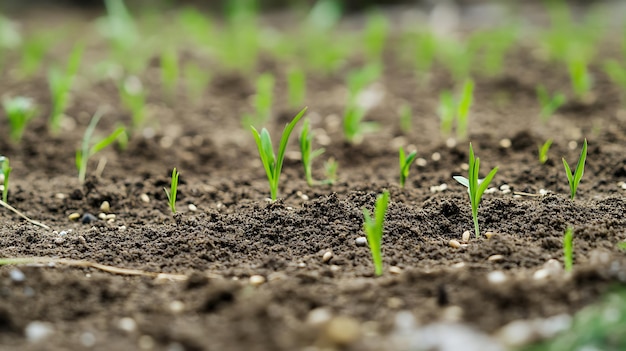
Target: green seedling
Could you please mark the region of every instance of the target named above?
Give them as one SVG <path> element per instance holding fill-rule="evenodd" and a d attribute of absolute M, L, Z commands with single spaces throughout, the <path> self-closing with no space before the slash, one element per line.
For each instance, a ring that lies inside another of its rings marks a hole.
<path fill-rule="evenodd" d="M 451 135 L 454 124 L 456 113 L 456 102 L 451 92 L 449 91 L 444 91 L 440 93 L 438 112 L 440 119 L 440 128 L 442 135 Z"/>
<path fill-rule="evenodd" d="M 365 109 L 355 105 L 349 105 L 346 109 L 343 119 L 343 126 L 344 136 L 347 141 L 352 144 L 359 144 L 363 141 L 364 134 L 375 132 L 380 128 L 379 124 L 374 122 L 368 122 L 362 121 L 366 113 Z"/>
<path fill-rule="evenodd" d="M 196 9 L 191 7 L 187 7 L 178 12 L 178 25 L 186 32 L 187 36 L 192 39 L 192 45 L 203 47 L 211 45 L 213 40 L 214 30 L 213 24 L 209 18 Z"/>
<path fill-rule="evenodd" d="M 404 133 L 408 133 L 411 131 L 412 127 L 413 112 L 411 107 L 409 103 L 405 103 L 403 104 L 402 104 L 399 110 L 400 128 Z"/>
<path fill-rule="evenodd" d="M 587 153 L 587 141 L 585 138 L 583 145 L 576 167 L 573 173 L 564 157 L 562 159 L 565 169 L 570 189 L 570 194 L 571 200 L 574 200 L 578 186 L 582 178 L 584 173 L 584 169 Z"/>
<path fill-rule="evenodd" d="M 415 67 L 418 73 L 428 73 L 431 69 L 436 55 L 437 45 L 437 40 L 434 34 L 430 32 L 424 32 L 419 34 L 416 39 L 416 44 L 414 62 Z"/>
<path fill-rule="evenodd" d="M 9 164 L 9 158 L 4 156 L 0 156 L 0 171 L 2 175 L 2 181 L 3 185 L 2 192 L 2 200 L 4 203 L 8 203 L 8 197 L 9 179 L 12 169 Z"/>
<path fill-rule="evenodd" d="M 125 134 L 125 127 L 119 127 L 103 139 L 92 145 L 91 140 L 98 123 L 104 114 L 104 109 L 99 109 L 92 118 L 86 130 L 82 141 L 81 148 L 76 151 L 76 164 L 79 174 L 78 178 L 81 183 L 85 182 L 88 159 L 120 138 L 121 135 Z"/>
<path fill-rule="evenodd" d="M 164 91 L 170 99 L 174 97 L 177 88 L 179 76 L 179 69 L 178 54 L 176 50 L 172 49 L 167 49 L 162 52 L 160 60 L 161 76 L 161 83 Z"/>
<path fill-rule="evenodd" d="M 518 31 L 517 27 L 513 25 L 509 25 L 495 30 L 484 31 L 475 33 L 470 39 L 473 45 L 477 47 L 480 62 L 485 74 L 491 78 L 500 74 L 504 66 L 504 60 L 510 48 L 514 45 L 518 35 Z"/>
<path fill-rule="evenodd" d="M 417 151 L 413 151 L 407 156 L 404 149 L 401 146 L 399 149 L 399 154 L 400 176 L 400 184 L 403 189 L 407 178 L 408 178 L 411 166 L 415 160 L 417 155 Z"/>
<path fill-rule="evenodd" d="M 315 4 L 309 13 L 303 25 L 301 36 L 302 36 L 302 41 L 308 43 L 304 47 L 304 56 L 310 69 L 314 72 L 329 75 L 336 71 L 343 62 L 347 49 L 344 43 L 336 37 L 332 35 L 332 30 L 336 27 L 340 20 L 342 15 L 342 10 L 340 2 L 335 0 L 322 0 L 314 2 Z"/>
<path fill-rule="evenodd" d="M 256 126 L 265 124 L 270 120 L 272 112 L 272 107 L 274 98 L 274 94 L 273 92 L 275 84 L 275 79 L 273 75 L 269 73 L 264 73 L 257 78 L 256 85 L 256 93 L 254 100 L 255 114 L 253 115 L 248 114 L 243 117 L 243 122 L 246 126 L 251 125 Z"/>
<path fill-rule="evenodd" d="M 549 157 L 548 156 L 548 152 L 553 142 L 553 140 L 552 139 L 548 139 L 543 145 L 539 146 L 538 151 L 539 163 L 544 164 L 548 161 Z"/>
<path fill-rule="evenodd" d="M 472 47 L 466 43 L 458 40 L 439 38 L 437 42 L 437 56 L 440 61 L 450 73 L 455 82 L 461 82 L 469 79 L 474 59 L 474 51 Z"/>
<path fill-rule="evenodd" d="M 127 73 L 139 74 L 145 64 L 146 54 L 139 49 L 143 42 L 133 18 L 122 0 L 105 0 L 105 4 L 107 12 L 107 16 L 98 20 L 97 24 L 97 28 L 101 35 L 109 41 L 113 56 L 113 61 L 120 63 L 126 69 Z"/>
<path fill-rule="evenodd" d="M 122 105 L 131 113 L 132 129 L 136 130 L 142 127 L 145 122 L 145 107 L 146 93 L 140 80 L 134 76 L 129 76 L 119 87 L 119 94 Z"/>
<path fill-rule="evenodd" d="M 228 22 L 225 34 L 219 36 L 221 40 L 219 44 L 222 55 L 222 62 L 231 68 L 246 73 L 252 73 L 256 65 L 259 51 L 260 40 L 256 1 L 252 0 L 235 0 L 227 2 L 226 14 Z"/>
<path fill-rule="evenodd" d="M 622 250 L 626 250 L 626 241 L 622 242 L 621 242 L 617 244 L 617 247 Z"/>
<path fill-rule="evenodd" d="M 558 109 L 563 105 L 566 101 L 565 95 L 561 93 L 556 93 L 551 96 L 543 85 L 538 85 L 536 88 L 537 97 L 539 102 L 541 106 L 541 110 L 540 114 L 542 123 L 547 123 Z"/>
<path fill-rule="evenodd" d="M 171 181 L 170 188 L 169 192 L 166 188 L 164 188 L 172 214 L 176 214 L 176 202 L 177 192 L 179 177 L 179 173 L 176 168 L 174 168 L 171 174 Z"/>
<path fill-rule="evenodd" d="M 331 185 L 335 183 L 337 179 L 337 175 L 338 163 L 334 158 L 331 157 L 325 162 L 324 167 L 326 180 L 321 181 L 321 184 L 324 184 Z"/>
<path fill-rule="evenodd" d="M 61 120 L 67 106 L 69 93 L 73 83 L 74 78 L 79 68 L 82 57 L 84 46 L 81 44 L 77 44 L 72 51 L 65 71 L 64 73 L 57 67 L 51 68 L 48 73 L 48 82 L 52 97 L 52 109 L 49 121 L 50 121 L 50 128 L 51 132 L 57 134 L 60 130 Z"/>
<path fill-rule="evenodd" d="M 187 91 L 189 96 L 193 100 L 197 103 L 201 102 L 202 98 L 206 91 L 211 81 L 211 75 L 209 71 L 201 68 L 196 64 L 192 63 L 187 63 L 183 69 L 183 73 Z"/>
<path fill-rule="evenodd" d="M 346 83 L 348 90 L 349 95 L 350 103 L 354 103 L 359 93 L 360 93 L 371 84 L 380 78 L 382 72 L 383 66 L 379 63 L 372 63 L 361 68 L 353 70 L 349 72 L 346 79 Z"/>
<path fill-rule="evenodd" d="M 473 96 L 474 84 L 473 80 L 469 79 L 465 81 L 461 95 L 459 101 L 457 111 L 457 128 L 456 133 L 458 139 L 463 139 L 467 137 L 467 129 L 469 112 L 473 102 Z"/>
<path fill-rule="evenodd" d="M 468 190 L 471 206 L 476 238 L 480 237 L 478 218 L 478 209 L 484 192 L 488 187 L 495 175 L 499 167 L 494 167 L 484 179 L 479 179 L 480 158 L 475 158 L 471 142 L 470 144 L 469 151 L 469 161 L 468 178 L 460 176 L 454 176 L 453 178 L 462 185 L 468 188 Z"/>
<path fill-rule="evenodd" d="M 19 66 L 20 76 L 23 78 L 29 78 L 39 71 L 46 52 L 54 43 L 57 33 L 47 33 L 45 34 L 39 34 L 30 38 L 29 38 L 22 43 L 21 52 L 21 56 Z"/>
<path fill-rule="evenodd" d="M 565 232 L 563 242 L 564 266 L 566 272 L 571 272 L 573 267 L 573 229 L 570 227 L 568 227 Z"/>
<path fill-rule="evenodd" d="M 312 146 L 313 134 L 310 130 L 309 120 L 305 119 L 299 138 L 300 145 L 301 157 L 304 169 L 306 181 L 309 186 L 313 186 L 315 183 L 312 176 L 312 163 L 314 159 L 324 153 L 325 150 L 323 148 L 314 150 Z"/>
<path fill-rule="evenodd" d="M 588 95 L 591 90 L 592 82 L 591 76 L 588 70 L 588 64 L 586 60 L 580 56 L 571 55 L 573 56 L 567 60 L 567 65 L 573 92 L 577 98 L 581 100 Z"/>
<path fill-rule="evenodd" d="M 291 68 L 287 73 L 287 81 L 288 99 L 288 103 L 291 108 L 295 108 L 303 105 L 306 95 L 306 76 L 305 72 L 301 69 L 297 68 Z"/>
<path fill-rule="evenodd" d="M 614 60 L 608 60 L 604 65 L 604 69 L 606 73 L 614 84 L 618 85 L 621 89 L 622 95 L 623 100 L 624 98 L 624 103 L 626 103 L 626 65 L 621 65 L 618 61 Z"/>
<path fill-rule="evenodd" d="M 287 145 L 291 133 L 298 122 L 302 117 L 306 111 L 306 107 L 298 113 L 290 123 L 286 125 L 283 131 L 278 150 L 278 156 L 274 152 L 270 135 L 267 129 L 263 128 L 260 134 L 254 126 L 250 126 L 257 145 L 260 157 L 265 170 L 270 187 L 271 199 L 276 201 L 279 182 Z"/>
<path fill-rule="evenodd" d="M 381 276 L 383 273 L 382 248 L 383 225 L 388 206 L 390 194 L 386 189 L 382 194 L 377 197 L 374 213 L 374 219 L 370 211 L 365 208 L 362 209 L 364 217 L 364 230 L 366 234 L 374 265 L 376 276 Z"/>
<path fill-rule="evenodd" d="M 365 52 L 370 61 L 377 62 L 381 60 L 387 39 L 389 30 L 389 22 L 386 16 L 380 13 L 376 12 L 369 15 L 364 32 L 364 38 Z"/>
<path fill-rule="evenodd" d="M 32 99 L 24 97 L 17 97 L 13 98 L 7 98 L 3 99 L 3 106 L 8 119 L 10 128 L 9 135 L 12 141 L 16 143 L 21 141 L 24 132 L 27 125 L 36 115 L 38 111 Z"/>

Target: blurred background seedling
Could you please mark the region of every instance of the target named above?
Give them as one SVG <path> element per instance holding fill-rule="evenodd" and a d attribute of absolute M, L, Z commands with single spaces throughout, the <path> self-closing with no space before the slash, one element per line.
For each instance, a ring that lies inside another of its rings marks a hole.
<path fill-rule="evenodd" d="M 38 110 L 33 100 L 30 98 L 20 96 L 11 98 L 6 97 L 2 100 L 3 104 L 4 110 L 9 121 L 9 135 L 11 140 L 15 143 L 19 143 L 21 140 L 25 130 L 30 121 L 36 117 Z"/>

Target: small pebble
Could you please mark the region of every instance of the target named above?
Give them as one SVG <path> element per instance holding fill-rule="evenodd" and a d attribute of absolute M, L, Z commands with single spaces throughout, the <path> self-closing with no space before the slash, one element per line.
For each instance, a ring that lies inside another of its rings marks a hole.
<path fill-rule="evenodd" d="M 418 167 L 425 167 L 427 164 L 427 160 L 423 158 L 417 158 L 415 162 Z"/>
<path fill-rule="evenodd" d="M 55 198 L 62 200 L 66 198 L 67 196 L 66 194 L 62 193 L 56 193 L 55 196 Z"/>
<path fill-rule="evenodd" d="M 114 214 L 107 214 L 104 219 L 109 220 L 116 219 L 116 215 Z"/>
<path fill-rule="evenodd" d="M 266 280 L 265 277 L 264 277 L 260 275 L 251 275 L 249 279 L 249 283 L 254 286 L 259 286 L 265 283 Z"/>
<path fill-rule="evenodd" d="M 402 273 L 402 269 L 399 267 L 395 266 L 391 266 L 389 269 L 389 272 L 392 274 L 397 275 Z"/>
<path fill-rule="evenodd" d="M 453 239 L 451 240 L 450 240 L 448 244 L 450 244 L 448 245 L 454 248 L 459 248 L 461 247 L 461 243 L 458 241 Z"/>
<path fill-rule="evenodd" d="M 120 330 L 130 333 L 134 332 L 137 328 L 137 326 L 136 321 L 132 318 L 128 317 L 124 317 L 119 320 L 117 326 Z"/>
<path fill-rule="evenodd" d="M 470 235 L 471 235 L 470 231 L 464 231 L 462 235 L 462 241 L 464 242 L 468 242 L 470 239 Z"/>
<path fill-rule="evenodd" d="M 175 300 L 171 302 L 170 303 L 168 307 L 169 309 L 172 313 L 179 313 L 183 312 L 185 308 L 185 304 L 181 301 L 177 300 Z"/>
<path fill-rule="evenodd" d="M 431 155 L 431 159 L 436 162 L 437 162 L 441 160 L 441 154 L 438 152 L 436 152 Z"/>
<path fill-rule="evenodd" d="M 196 205 L 192 204 L 189 204 L 188 207 L 189 211 L 194 212 L 198 211 L 197 210 L 197 209 Z"/>
<path fill-rule="evenodd" d="M 495 254 L 497 255 L 492 255 L 487 258 L 488 261 L 502 261 L 504 258 L 504 256 L 499 254 Z"/>
<path fill-rule="evenodd" d="M 90 213 L 86 213 L 82 215 L 81 222 L 84 224 L 88 224 L 97 221 L 97 217 Z"/>
<path fill-rule="evenodd" d="M 487 274 L 487 279 L 490 283 L 494 284 L 498 284 L 503 283 L 508 279 L 505 273 L 501 271 L 492 271 Z"/>
<path fill-rule="evenodd" d="M 99 219 L 104 220 L 105 220 L 107 215 L 104 213 L 99 213 L 98 216 Z"/>
<path fill-rule="evenodd" d="M 501 148 L 505 148 L 506 149 L 511 147 L 512 145 L 512 143 L 510 139 L 506 138 L 501 140 L 500 140 L 499 144 Z"/>
<path fill-rule="evenodd" d="M 577 148 L 578 144 L 576 141 L 570 141 L 568 144 L 569 149 L 571 150 L 575 150 Z"/>
<path fill-rule="evenodd" d="M 466 163 L 462 163 L 460 166 L 461 169 L 465 171 L 469 170 L 469 165 Z"/>
<path fill-rule="evenodd" d="M 485 233 L 485 237 L 488 239 L 492 238 L 495 234 L 493 232 L 489 231 Z"/>
<path fill-rule="evenodd" d="M 342 346 L 346 346 L 351 344 L 360 338 L 361 330 L 359 322 L 352 318 L 342 316 L 333 318 L 326 326 L 326 335 L 329 341 L 330 341 L 336 345 Z"/>
<path fill-rule="evenodd" d="M 450 267 L 457 269 L 463 268 L 467 265 L 466 264 L 465 262 L 459 262 L 454 264 Z"/>
<path fill-rule="evenodd" d="M 37 321 L 33 321 L 26 326 L 24 331 L 26 339 L 30 342 L 37 342 L 41 341 L 51 335 L 54 331 L 52 325 L 49 323 Z"/>
<path fill-rule="evenodd" d="M 333 253 L 330 251 L 328 251 L 323 254 L 322 260 L 324 263 L 328 263 L 332 258 L 333 257 Z"/>
<path fill-rule="evenodd" d="M 143 192 L 140 196 L 140 200 L 145 203 L 149 203 L 150 201 L 150 199 L 148 195 L 144 193 Z"/>
<path fill-rule="evenodd" d="M 94 346 L 96 342 L 96 338 L 94 334 L 90 332 L 85 332 L 80 335 L 80 341 L 82 345 L 89 348 Z"/>
<path fill-rule="evenodd" d="M 26 278 L 23 272 L 20 270 L 16 268 L 14 268 L 10 270 L 9 274 L 12 281 L 17 282 L 23 282 L 25 279 Z"/>
<path fill-rule="evenodd" d="M 332 313 L 330 309 L 323 307 L 313 309 L 309 312 L 306 318 L 306 323 L 312 326 L 319 326 L 324 324 L 328 322 L 332 317 Z"/>
<path fill-rule="evenodd" d="M 364 237 L 358 237 L 355 241 L 357 246 L 365 246 L 367 243 L 367 239 Z"/>
<path fill-rule="evenodd" d="M 510 186 L 508 184 L 504 184 L 502 185 L 498 188 L 502 191 L 510 190 Z"/>
<path fill-rule="evenodd" d="M 621 186 L 622 189 L 625 190 L 626 190 L 626 183 L 622 183 Z"/>
<path fill-rule="evenodd" d="M 77 220 L 82 216 L 78 213 L 76 212 L 72 213 L 68 216 L 69 219 L 73 221 Z"/>
<path fill-rule="evenodd" d="M 457 140 L 454 138 L 448 138 L 445 143 L 448 148 L 454 148 L 457 144 Z"/>
<path fill-rule="evenodd" d="M 100 207 L 100 210 L 105 213 L 109 213 L 110 211 L 110 203 L 107 201 L 103 201 Z"/>
<path fill-rule="evenodd" d="M 545 195 L 549 194 L 549 191 L 545 189 L 539 189 L 539 194 L 541 195 Z"/>

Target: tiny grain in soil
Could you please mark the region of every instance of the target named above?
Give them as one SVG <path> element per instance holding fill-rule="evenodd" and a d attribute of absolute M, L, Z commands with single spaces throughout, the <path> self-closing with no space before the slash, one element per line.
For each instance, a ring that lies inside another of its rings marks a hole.
<path fill-rule="evenodd" d="M 55 264 L 4 266 L 0 268 L 0 350 L 24 350 L 418 350 L 419 342 L 408 349 L 412 337 L 433 329 L 448 339 L 470 333 L 466 348 L 501 350 L 503 328 L 511 322 L 573 315 L 625 280 L 626 255 L 615 246 L 626 239 L 626 200 L 619 182 L 626 181 L 626 114 L 620 91 L 597 66 L 591 65 L 594 82 L 592 103 L 569 102 L 546 124 L 539 123 L 535 87 L 540 82 L 555 90 L 570 92 L 566 68 L 539 58 L 530 43 L 520 43 L 507 54 L 505 70 L 499 77 L 477 77 L 468 139 L 449 144 L 440 136 L 437 109 L 440 90 L 453 88 L 455 82 L 442 67 L 435 66 L 426 85 L 392 48 L 401 41 L 390 39 L 384 58 L 385 73 L 375 87 L 385 95 L 366 117 L 382 128 L 355 146 L 343 141 L 340 118 L 346 106 L 344 74 L 364 61 L 357 54 L 334 75 L 309 75 L 307 102 L 310 121 L 326 151 L 314 164 L 314 177 L 322 179 L 322 162 L 331 156 L 338 161 L 338 180 L 334 185 L 306 186 L 295 140 L 290 142 L 276 203 L 266 201 L 269 190 L 251 133 L 240 126 L 240 117 L 251 109 L 255 75 L 217 69 L 200 104 L 189 103 L 183 88 L 169 101 L 160 92 L 158 56 L 138 75 L 148 90 L 149 129 L 131 138 L 125 151 L 112 146 L 93 157 L 85 184 L 78 183 L 74 166 L 75 151 L 92 114 L 103 104 L 112 107 L 97 129 L 110 132 L 118 122 L 128 123 L 131 117 L 118 103 L 117 83 L 111 79 L 94 82 L 78 75 L 62 134 L 53 136 L 46 130 L 50 99 L 44 69 L 28 80 L 16 75 L 17 58 L 8 54 L 3 64 L 0 94 L 32 96 L 41 108 L 41 115 L 30 123 L 20 144 L 8 140 L 8 122 L 0 111 L 0 153 L 9 157 L 13 168 L 8 202 L 29 217 L 49 225 L 50 230 L 37 227 L 6 210 L 0 211 L 0 257 L 9 258 L 34 257 L 72 260 L 148 272 L 172 274 L 183 280 L 105 272 L 94 266 Z M 485 171 L 499 165 L 493 193 L 485 194 L 479 212 L 481 230 L 494 235 L 462 241 L 463 232 L 474 229 L 466 189 L 452 180 L 453 175 L 465 174 L 470 140 Z M 370 209 L 384 188 L 392 194 L 383 237 L 384 276 L 374 277 L 368 246 L 356 243 L 364 236 L 362 207 Z M 27 30 L 43 30 L 70 22 L 74 32 L 93 31 L 93 14 L 68 12 L 27 13 L 15 18 Z M 257 69 L 277 76 L 275 118 L 267 125 L 275 139 L 295 111 L 284 102 L 286 63 L 265 53 Z M 574 164 L 584 137 L 590 142 L 586 170 L 575 201 L 571 201 L 560 156 Z M 412 145 L 423 160 L 414 166 L 404 189 L 398 186 L 397 147 Z M 176 215 L 171 215 L 163 189 L 174 166 L 181 172 Z M 568 226 L 574 227 L 574 271 L 564 274 L 562 236 Z M 67 218 L 73 213 L 98 215 L 105 200 L 116 218 L 84 224 Z M 107 55 L 102 39 L 88 47 L 81 73 Z M 407 133 L 400 130 L 397 107 L 408 102 L 414 111 L 413 126 Z M 550 160 L 542 166 L 537 159 L 537 146 L 553 137 Z M 347 19 L 346 31 L 357 29 L 364 18 L 357 14 Z M 600 55 L 617 55 L 610 45 L 600 45 Z M 196 58 L 192 49 L 181 49 L 182 60 Z M 67 51 L 51 50 L 49 60 L 67 56 Z M 269 15 L 266 21 L 282 23 L 282 15 Z M 460 241 L 461 248 L 450 247 L 450 240 Z M 533 7 L 524 11 L 543 17 Z M 408 337 L 401 332 L 409 324 Z"/>

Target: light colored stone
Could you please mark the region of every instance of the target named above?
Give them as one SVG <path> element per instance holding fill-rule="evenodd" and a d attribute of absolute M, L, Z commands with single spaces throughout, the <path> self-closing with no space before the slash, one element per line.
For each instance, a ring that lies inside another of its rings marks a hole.
<path fill-rule="evenodd" d="M 313 309 L 309 312 L 306 318 L 306 323 L 312 326 L 319 326 L 324 324 L 331 320 L 332 316 L 332 313 L 330 309 L 325 307 L 322 307 Z"/>
<path fill-rule="evenodd" d="M 437 162 L 441 160 L 441 154 L 439 152 L 435 152 L 431 155 L 431 159 L 435 162 Z"/>
<path fill-rule="evenodd" d="M 504 258 L 504 256 L 499 254 L 495 254 L 497 255 L 492 255 L 487 258 L 488 261 L 496 262 L 498 261 L 502 261 Z"/>
<path fill-rule="evenodd" d="M 177 314 L 183 312 L 185 309 L 185 305 L 182 301 L 178 300 L 174 300 L 169 303 L 168 307 L 171 312 Z"/>
<path fill-rule="evenodd" d="M 485 237 L 488 239 L 490 239 L 496 234 L 490 231 L 489 231 L 485 233 Z"/>
<path fill-rule="evenodd" d="M 148 195 L 144 193 L 143 192 L 140 196 L 140 200 L 145 203 L 149 203 L 150 201 L 150 199 Z"/>
<path fill-rule="evenodd" d="M 101 213 L 98 214 L 98 218 L 102 219 L 100 220 L 105 220 L 107 215 L 106 214 L 101 212 Z"/>
<path fill-rule="evenodd" d="M 73 213 L 71 213 L 68 217 L 70 220 L 75 221 L 79 219 L 80 219 L 81 215 L 79 213 L 75 212 Z"/>
<path fill-rule="evenodd" d="M 500 284 L 505 282 L 509 279 L 508 278 L 504 272 L 500 271 L 492 271 L 487 274 L 487 279 L 490 283 L 495 284 Z"/>
<path fill-rule="evenodd" d="M 333 253 L 330 251 L 326 251 L 323 255 L 322 260 L 324 263 L 328 263 L 332 258 L 333 257 Z"/>
<path fill-rule="evenodd" d="M 389 269 L 389 272 L 392 274 L 397 275 L 402 273 L 402 269 L 399 267 L 395 266 L 391 266 Z"/>
<path fill-rule="evenodd" d="M 117 326 L 120 330 L 130 333 L 134 332 L 137 328 L 137 324 L 135 320 L 133 318 L 127 317 L 123 317 L 118 321 Z"/>
<path fill-rule="evenodd" d="M 366 237 L 358 237 L 355 241 L 356 245 L 359 246 L 365 246 L 367 244 L 367 240 Z"/>
<path fill-rule="evenodd" d="M 42 341 L 53 334 L 54 330 L 52 324 L 45 322 L 36 321 L 32 321 L 25 327 L 24 332 L 26 339 L 30 342 L 34 343 Z"/>
<path fill-rule="evenodd" d="M 110 211 L 110 203 L 107 201 L 103 201 L 100 207 L 100 211 L 101 211 L 105 213 L 109 213 Z"/>
<path fill-rule="evenodd" d="M 329 341 L 338 346 L 346 346 L 351 344 L 360 338 L 361 334 L 361 330 L 359 322 L 352 318 L 341 316 L 333 318 L 326 326 L 325 333 Z"/>
<path fill-rule="evenodd" d="M 197 209 L 196 205 L 192 204 L 189 204 L 188 207 L 189 211 L 194 212 L 198 211 L 197 210 Z"/>
<path fill-rule="evenodd" d="M 453 239 L 448 242 L 450 243 L 448 243 L 450 247 L 456 248 L 458 248 L 456 249 L 461 248 L 461 243 L 458 241 Z"/>
<path fill-rule="evenodd" d="M 470 231 L 464 231 L 462 235 L 462 241 L 464 242 L 468 242 L 470 239 L 471 234 Z"/>
<path fill-rule="evenodd" d="M 502 139 L 501 139 L 499 143 L 500 147 L 503 148 L 507 149 L 511 147 L 512 145 L 512 143 L 510 139 L 506 138 Z"/>
<path fill-rule="evenodd" d="M 265 277 L 260 275 L 251 275 L 249 279 L 249 283 L 254 286 L 259 286 L 265 283 L 266 281 Z"/>

